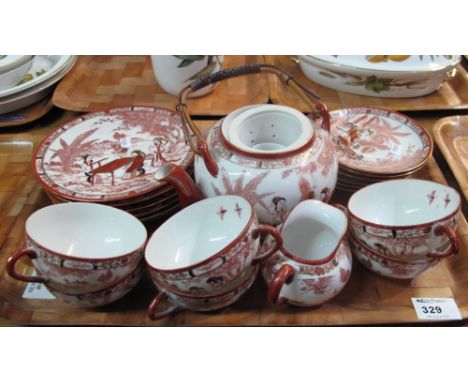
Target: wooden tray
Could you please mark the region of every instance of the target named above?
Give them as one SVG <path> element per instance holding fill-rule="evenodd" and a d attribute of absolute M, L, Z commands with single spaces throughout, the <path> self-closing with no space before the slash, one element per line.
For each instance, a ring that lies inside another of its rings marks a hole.
<path fill-rule="evenodd" d="M 337 91 L 314 83 L 303 74 L 299 66 L 294 60 L 295 56 L 265 56 L 265 62 L 269 64 L 274 64 L 282 67 L 319 96 L 324 104 L 331 110 L 347 107 L 356 106 L 373 106 L 382 107 L 397 111 L 441 110 L 452 109 L 461 109 L 468 108 L 468 75 L 465 69 L 459 64 L 457 75 L 450 80 L 445 82 L 437 91 L 424 97 L 391 99 L 391 98 L 368 97 Z M 299 97 L 293 92 L 285 88 L 279 80 L 277 76 L 269 75 L 268 80 L 270 92 L 270 98 L 273 103 L 291 106 L 304 112 L 310 111 Z"/>
<path fill-rule="evenodd" d="M 23 125 L 34 121 L 40 118 L 49 112 L 54 106 L 52 102 L 52 98 L 50 95 L 32 105 L 12 112 L 0 115 L 0 128 L 5 127 L 9 127 Z"/>
<path fill-rule="evenodd" d="M 433 137 L 435 141 L 446 160 L 467 200 L 468 200 L 468 115 L 463 116 L 456 116 L 443 118 L 437 121 L 434 125 L 432 132 Z"/>
<path fill-rule="evenodd" d="M 419 322 L 411 302 L 411 297 L 450 297 L 456 300 L 463 318 L 468 318 L 468 224 L 462 215 L 458 231 L 461 238 L 460 254 L 445 260 L 428 272 L 411 281 L 401 281 L 383 278 L 373 274 L 354 261 L 352 275 L 348 284 L 339 296 L 320 307 L 312 309 L 303 309 L 286 306 L 273 306 L 267 302 L 267 291 L 260 276 L 251 289 L 235 304 L 221 311 L 209 313 L 181 312 L 169 318 L 154 322 L 146 317 L 146 307 L 156 292 L 147 275 L 133 291 L 122 299 L 106 307 L 91 309 L 75 309 L 54 300 L 35 300 L 21 298 L 27 284 L 12 279 L 5 272 L 6 258 L 24 245 L 24 224 L 29 215 L 40 208 L 50 204 L 47 196 L 33 177 L 30 163 L 33 147 L 39 139 L 39 134 L 32 137 L 32 144 L 13 147 L 7 144 L 0 145 L 0 178 L 5 180 L 1 183 L 0 192 L 1 199 L 0 213 L 3 218 L 0 224 L 0 317 L 16 324 L 31 325 L 159 325 L 167 326 L 180 325 L 324 325 L 406 324 Z M 445 179 L 432 157 L 426 167 L 413 176 L 420 178 L 431 179 L 445 184 Z M 33 269 L 27 262 L 19 264 L 22 272 L 31 273 Z M 349 195 L 337 193 L 334 200 L 345 202 Z M 148 226 L 150 233 L 155 229 Z"/>
<path fill-rule="evenodd" d="M 84 112 L 101 110 L 113 107 L 133 105 L 156 106 L 174 109 L 176 104 L 177 98 L 166 93 L 159 86 L 155 78 L 149 56 L 79 56 L 77 61 L 73 68 L 59 84 L 54 93 L 53 103 L 63 109 Z M 192 115 L 225 115 L 238 108 L 249 104 L 262 103 L 267 103 L 269 98 L 267 79 L 265 75 L 251 75 L 240 79 L 236 78 L 221 82 L 211 94 L 189 101 L 189 110 Z M 263 56 L 225 56 L 225 68 L 250 64 L 263 63 Z"/>

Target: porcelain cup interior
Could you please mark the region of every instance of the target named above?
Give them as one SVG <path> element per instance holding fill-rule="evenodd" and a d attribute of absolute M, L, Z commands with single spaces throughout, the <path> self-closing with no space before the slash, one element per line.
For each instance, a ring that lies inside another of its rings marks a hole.
<path fill-rule="evenodd" d="M 191 205 L 174 215 L 158 228 L 148 242 L 145 253 L 145 258 L 149 266 L 161 271 L 168 271 L 189 268 L 203 262 L 228 247 L 243 234 L 252 218 L 253 211 L 248 201 L 241 197 L 232 195 L 228 195 L 206 199 Z"/>
<path fill-rule="evenodd" d="M 145 226 L 131 215 L 118 209 L 98 204 L 86 203 L 64 203 L 46 207 L 32 214 L 26 222 L 26 233 L 30 239 L 46 251 L 75 259 L 86 260 L 100 259 L 102 260 L 116 258 L 133 252 L 144 245 L 147 235 Z"/>
<path fill-rule="evenodd" d="M 312 261 L 320 261 L 326 258 L 336 250 L 343 240 L 347 227 L 347 219 L 345 214 L 339 209 L 317 200 L 307 200 L 302 202 L 292 210 L 285 222 L 281 231 L 283 239 L 283 248 L 290 254 L 299 260 Z"/>
<path fill-rule="evenodd" d="M 313 136 L 313 127 L 311 122 L 308 118 L 298 111 L 290 107 L 278 105 L 256 105 L 235 111 L 232 117 L 228 116 L 225 122 L 222 126 L 222 134 L 230 144 L 245 152 L 278 154 L 293 151 L 305 145 Z"/>
<path fill-rule="evenodd" d="M 429 181 L 413 179 L 404 179 L 381 182 L 365 187 L 353 194 L 349 201 L 348 208 L 352 218 L 357 218 L 361 223 L 381 227 L 399 228 L 403 229 L 421 225 L 430 224 L 443 220 L 456 212 L 460 207 L 460 195 L 453 189 L 444 185 Z"/>

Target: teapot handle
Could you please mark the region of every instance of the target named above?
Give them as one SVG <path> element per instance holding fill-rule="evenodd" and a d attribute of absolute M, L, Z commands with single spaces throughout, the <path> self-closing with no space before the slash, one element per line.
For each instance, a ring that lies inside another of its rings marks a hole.
<path fill-rule="evenodd" d="M 322 120 L 322 128 L 330 133 L 330 117 L 325 105 L 319 102 L 319 97 L 298 81 L 294 77 L 284 70 L 276 65 L 264 64 L 251 65 L 226 69 L 216 72 L 201 78 L 193 82 L 184 88 L 179 95 L 178 102 L 176 109 L 181 115 L 183 127 L 189 144 L 192 150 L 198 155 L 202 156 L 207 164 L 207 168 L 213 176 L 217 175 L 219 169 L 216 163 L 208 152 L 205 140 L 201 132 L 191 118 L 187 108 L 186 100 L 190 94 L 207 86 L 224 80 L 245 75 L 263 73 L 271 73 L 277 75 L 284 84 L 294 90 L 306 103 L 312 110 L 310 117 L 315 120 L 321 118 Z M 192 133 L 197 137 L 197 145 L 192 141 Z"/>

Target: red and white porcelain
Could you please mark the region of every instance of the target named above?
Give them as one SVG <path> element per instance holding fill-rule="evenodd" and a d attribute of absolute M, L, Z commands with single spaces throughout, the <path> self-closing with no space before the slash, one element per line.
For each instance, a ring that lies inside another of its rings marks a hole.
<path fill-rule="evenodd" d="M 319 56 L 309 55 L 300 55 L 299 60 L 299 65 L 304 74 L 313 81 L 323 86 L 345 92 L 367 96 L 397 98 L 424 96 L 438 89 L 444 81 L 452 78 L 455 67 L 459 64 L 461 57 L 457 55 L 323 55 Z"/>
<path fill-rule="evenodd" d="M 397 279 L 411 279 L 421 274 L 434 266 L 441 261 L 438 259 L 429 259 L 414 261 L 406 261 L 403 259 L 390 258 L 374 251 L 361 242 L 357 241 L 350 234 L 349 241 L 352 252 L 362 265 L 371 271 L 381 276 Z"/>
<path fill-rule="evenodd" d="M 350 230 L 354 237 L 376 252 L 386 256 L 408 260 L 426 258 L 442 258 L 458 253 L 459 241 L 456 231 L 461 202 L 459 194 L 451 187 L 431 181 L 415 179 L 403 179 L 383 182 L 368 186 L 353 194 L 348 203 Z M 444 246 L 444 251 L 439 251 Z"/>
<path fill-rule="evenodd" d="M 20 281 L 44 283 L 58 291 L 65 293 L 83 293 L 103 289 L 116 283 L 123 279 L 136 268 L 143 258 L 147 233 L 143 224 L 130 214 L 114 208 L 98 204 L 86 203 L 63 203 L 49 206 L 36 211 L 27 219 L 25 228 L 26 238 L 25 248 L 11 256 L 7 263 L 7 271 L 10 276 Z M 36 270 L 37 276 L 24 275 L 17 272 L 14 266 L 21 257 L 28 257 Z"/>
<path fill-rule="evenodd" d="M 358 107 L 337 110 L 330 112 L 331 128 L 331 134 L 336 145 L 338 158 L 340 165 L 346 168 L 360 172 L 385 175 L 405 173 L 421 166 L 427 161 L 431 154 L 433 145 L 432 140 L 428 132 L 406 116 L 389 110 L 369 107 Z"/>
<path fill-rule="evenodd" d="M 283 240 L 283 245 L 275 254 L 265 261 L 262 274 L 268 286 L 268 295 L 271 302 L 277 304 L 287 303 L 299 306 L 315 306 L 320 305 L 338 295 L 347 283 L 351 274 L 352 264 L 352 256 L 345 239 L 347 227 L 347 219 L 345 214 L 339 209 L 319 201 L 310 200 L 302 202 L 293 209 L 280 229 Z M 269 249 L 271 243 L 268 238 L 262 246 Z"/>
<path fill-rule="evenodd" d="M 137 267 L 137 268 L 122 280 L 106 288 L 95 291 L 75 294 L 69 293 L 65 293 L 59 290 L 54 290 L 52 286 L 48 286 L 48 290 L 58 299 L 73 306 L 81 308 L 87 308 L 104 306 L 113 303 L 126 295 L 139 283 L 144 271 L 144 267 L 141 262 Z"/>
<path fill-rule="evenodd" d="M 203 312 L 208 311 L 212 311 L 221 309 L 231 305 L 244 295 L 250 288 L 254 282 L 258 273 L 259 265 L 256 265 L 243 274 L 238 280 L 227 287 L 214 294 L 200 295 L 195 295 L 182 293 L 169 288 L 158 279 L 153 278 L 152 280 L 159 291 L 148 307 L 148 316 L 153 320 L 161 319 L 181 310 L 190 310 Z"/>
<path fill-rule="evenodd" d="M 335 187 L 338 165 L 335 148 L 327 130 L 328 124 L 324 122 L 324 128 L 317 126 L 314 121 L 293 108 L 277 105 L 251 105 L 232 112 L 224 121 L 218 121 L 208 132 L 206 142 L 198 141 L 201 156 L 196 156 L 194 165 L 196 183 L 201 193 L 194 200 L 204 197 L 210 198 L 221 195 L 238 195 L 244 197 L 254 208 L 260 222 L 271 224 L 280 224 L 290 210 L 303 200 L 310 199 L 330 200 Z M 177 184 L 184 183 L 185 188 L 195 189 L 179 178 L 173 184 L 177 189 Z M 159 178 L 170 182 L 171 178 Z M 324 121 L 328 120 L 325 115 Z"/>
<path fill-rule="evenodd" d="M 36 176 L 44 187 L 66 199 L 71 200 L 91 202 L 107 202 L 131 198 L 155 190 L 165 184 L 154 180 L 154 174 L 161 165 L 172 161 L 184 168 L 190 164 L 193 156 L 185 142 L 185 138 L 177 112 L 158 108 L 144 107 L 125 107 L 85 115 L 63 125 L 44 140 L 36 153 L 34 165 Z"/>
<path fill-rule="evenodd" d="M 281 244 L 281 237 L 278 231 L 271 226 L 259 224 L 253 209 L 247 200 L 239 196 L 227 195 L 202 200 L 191 205 L 174 215 L 158 228 L 149 240 L 145 250 L 145 258 L 151 277 L 162 282 L 173 290 L 194 295 L 213 294 L 234 282 L 252 267 L 275 252 Z M 267 251 L 259 253 L 261 232 L 272 235 L 276 244 Z"/>

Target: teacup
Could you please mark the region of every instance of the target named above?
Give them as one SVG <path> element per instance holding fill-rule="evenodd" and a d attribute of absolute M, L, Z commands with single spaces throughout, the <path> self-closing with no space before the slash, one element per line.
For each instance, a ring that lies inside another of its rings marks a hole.
<path fill-rule="evenodd" d="M 148 316 L 153 320 L 161 319 L 181 310 L 206 311 L 212 311 L 224 308 L 236 302 L 243 294 L 247 292 L 254 282 L 258 273 L 259 265 L 256 265 L 248 270 L 248 271 L 232 284 L 214 294 L 208 295 L 192 295 L 175 291 L 162 283 L 157 279 L 152 279 L 159 292 L 149 305 L 148 310 Z"/>
<path fill-rule="evenodd" d="M 73 306 L 83 308 L 98 307 L 107 305 L 116 301 L 123 297 L 133 289 L 137 285 L 143 274 L 144 266 L 141 262 L 135 270 L 122 280 L 108 287 L 95 291 L 75 294 L 62 292 L 58 290 L 54 290 L 50 285 L 48 290 L 58 299 Z"/>
<path fill-rule="evenodd" d="M 433 259 L 427 258 L 423 260 L 407 261 L 403 259 L 390 258 L 374 251 L 362 243 L 357 241 L 350 233 L 349 240 L 352 252 L 361 264 L 376 274 L 386 277 L 398 279 L 411 279 L 419 275 L 439 263 L 440 259 Z"/>
<path fill-rule="evenodd" d="M 20 281 L 44 283 L 63 293 L 84 293 L 106 288 L 122 280 L 137 267 L 143 257 L 143 251 L 147 236 L 146 229 L 142 223 L 130 214 L 118 209 L 98 204 L 86 203 L 63 203 L 49 206 L 36 211 L 27 219 L 25 229 L 27 247 L 8 258 L 7 271 L 10 276 Z M 24 275 L 16 271 L 15 266 L 18 260 L 23 257 L 30 257 L 38 276 Z"/>
<path fill-rule="evenodd" d="M 280 230 L 283 240 L 283 244 L 279 250 L 265 262 L 262 273 L 268 285 L 268 294 L 270 302 L 277 304 L 287 303 L 299 306 L 314 306 L 322 304 L 336 296 L 345 286 L 350 276 L 352 265 L 352 256 L 345 239 L 347 227 L 347 219 L 345 213 L 338 208 L 316 200 L 306 200 L 297 205 L 287 217 Z M 267 249 L 271 244 L 268 239 L 263 243 Z"/>
<path fill-rule="evenodd" d="M 401 179 L 382 182 L 370 185 L 359 190 L 351 196 L 348 205 L 350 224 L 350 231 L 359 242 L 364 244 L 374 252 L 392 258 L 406 260 L 423 260 L 428 258 L 439 259 L 458 253 L 459 241 L 456 231 L 460 208 L 460 195 L 450 187 L 430 181 L 414 179 Z M 442 247 L 447 249 L 441 253 L 437 250 Z"/>
<path fill-rule="evenodd" d="M 174 290 L 193 295 L 213 294 L 235 281 L 251 267 L 257 264 L 271 255 L 281 246 L 281 235 L 274 227 L 266 225 L 260 225 L 253 209 L 248 201 L 240 196 L 226 195 L 202 200 L 187 207 L 173 216 L 158 228 L 149 240 L 145 252 L 145 258 L 151 277 L 162 282 Z M 260 245 L 259 238 L 261 233 L 272 234 L 275 244 L 272 249 L 259 254 Z"/>
<path fill-rule="evenodd" d="M 160 55 L 158 56 L 151 56 L 153 70 L 156 78 L 162 89 L 173 96 L 178 96 L 182 89 L 194 81 L 208 75 L 218 71 L 223 68 L 224 56 L 216 55 L 207 56 L 199 55 Z M 191 94 L 191 97 L 197 97 L 205 95 L 212 91 L 215 84 L 205 87 Z"/>

